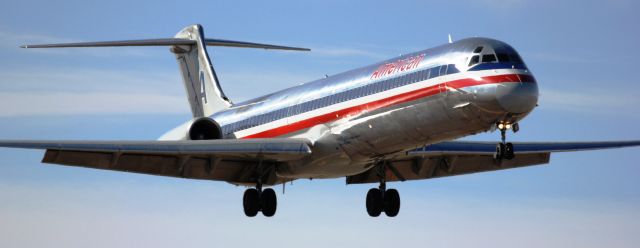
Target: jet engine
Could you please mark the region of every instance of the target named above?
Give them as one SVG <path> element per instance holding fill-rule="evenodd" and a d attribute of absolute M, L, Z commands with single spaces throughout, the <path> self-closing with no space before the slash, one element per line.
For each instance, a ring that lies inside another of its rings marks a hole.
<path fill-rule="evenodd" d="M 220 125 L 212 119 L 207 117 L 201 117 L 193 122 L 188 132 L 188 137 L 189 135 L 190 140 L 205 140 L 222 139 L 223 134 Z"/>

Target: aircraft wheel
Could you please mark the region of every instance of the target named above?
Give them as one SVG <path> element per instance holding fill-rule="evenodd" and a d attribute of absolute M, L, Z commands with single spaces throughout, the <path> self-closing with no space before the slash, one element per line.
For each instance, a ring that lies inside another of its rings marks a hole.
<path fill-rule="evenodd" d="M 496 146 L 496 152 L 494 154 L 494 159 L 498 160 L 502 160 L 504 158 L 505 154 L 505 148 L 506 150 L 505 144 L 501 143 L 498 143 Z"/>
<path fill-rule="evenodd" d="M 366 199 L 366 206 L 368 214 L 372 217 L 378 217 L 381 213 L 383 209 L 383 200 L 382 193 L 379 189 L 375 188 L 373 188 L 368 191 Z"/>
<path fill-rule="evenodd" d="M 272 188 L 268 188 L 264 190 L 263 191 L 260 197 L 260 204 L 261 210 L 263 215 L 267 217 L 271 217 L 275 214 L 277 207 L 277 198 L 275 192 Z"/>
<path fill-rule="evenodd" d="M 504 151 L 504 155 L 502 156 L 508 160 L 510 160 L 514 158 L 515 157 L 513 148 L 513 144 L 511 143 L 506 143 Z"/>
<path fill-rule="evenodd" d="M 400 207 L 400 197 L 398 191 L 395 189 L 389 189 L 385 191 L 384 200 L 384 210 L 385 214 L 389 217 L 395 217 L 399 213 Z"/>
<path fill-rule="evenodd" d="M 243 207 L 245 215 L 249 217 L 253 217 L 256 216 L 259 210 L 260 206 L 260 196 L 258 190 L 253 188 L 252 188 L 245 190 L 243 197 Z"/>

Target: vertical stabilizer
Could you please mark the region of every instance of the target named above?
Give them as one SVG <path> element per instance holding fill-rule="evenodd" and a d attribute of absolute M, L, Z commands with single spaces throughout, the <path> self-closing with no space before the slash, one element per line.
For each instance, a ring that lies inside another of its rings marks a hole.
<path fill-rule="evenodd" d="M 192 113 L 194 118 L 213 115 L 211 114 L 228 108 L 233 104 L 225 95 L 220 86 L 217 76 L 207 53 L 204 32 L 201 25 L 193 25 L 185 28 L 176 34 L 175 38 L 192 40 L 196 43 L 188 45 L 177 45 L 172 47 L 171 51 L 175 54 L 182 76 Z"/>

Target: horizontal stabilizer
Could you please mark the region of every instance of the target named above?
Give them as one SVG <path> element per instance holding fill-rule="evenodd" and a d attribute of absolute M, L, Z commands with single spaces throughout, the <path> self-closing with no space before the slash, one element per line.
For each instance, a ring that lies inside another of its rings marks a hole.
<path fill-rule="evenodd" d="M 133 46 L 168 46 L 191 45 L 196 45 L 196 40 L 177 38 L 165 38 L 163 39 L 152 39 L 132 40 L 112 41 L 90 42 L 68 43 L 49 44 L 27 45 L 19 46 L 22 48 L 63 48 L 86 47 L 110 47 Z M 283 46 L 248 42 L 216 39 L 205 39 L 205 44 L 209 46 L 223 46 L 228 47 L 251 48 L 273 49 L 278 50 L 305 51 L 310 51 L 310 49 L 306 48 Z"/>

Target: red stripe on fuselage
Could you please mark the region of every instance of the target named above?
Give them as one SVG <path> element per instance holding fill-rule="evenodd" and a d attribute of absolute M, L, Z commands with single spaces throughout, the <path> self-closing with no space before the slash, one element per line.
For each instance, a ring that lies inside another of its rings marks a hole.
<path fill-rule="evenodd" d="M 500 75 L 483 77 L 477 79 L 469 78 L 455 80 L 431 86 L 413 91 L 400 94 L 367 103 L 354 106 L 324 114 L 314 117 L 261 132 L 243 137 L 243 139 L 256 138 L 272 138 L 308 128 L 320 124 L 336 120 L 342 118 L 361 114 L 370 111 L 416 100 L 435 95 L 446 90 L 444 86 L 457 89 L 472 86 L 501 83 L 516 82 L 535 82 L 535 80 L 531 75 L 515 74 Z"/>

